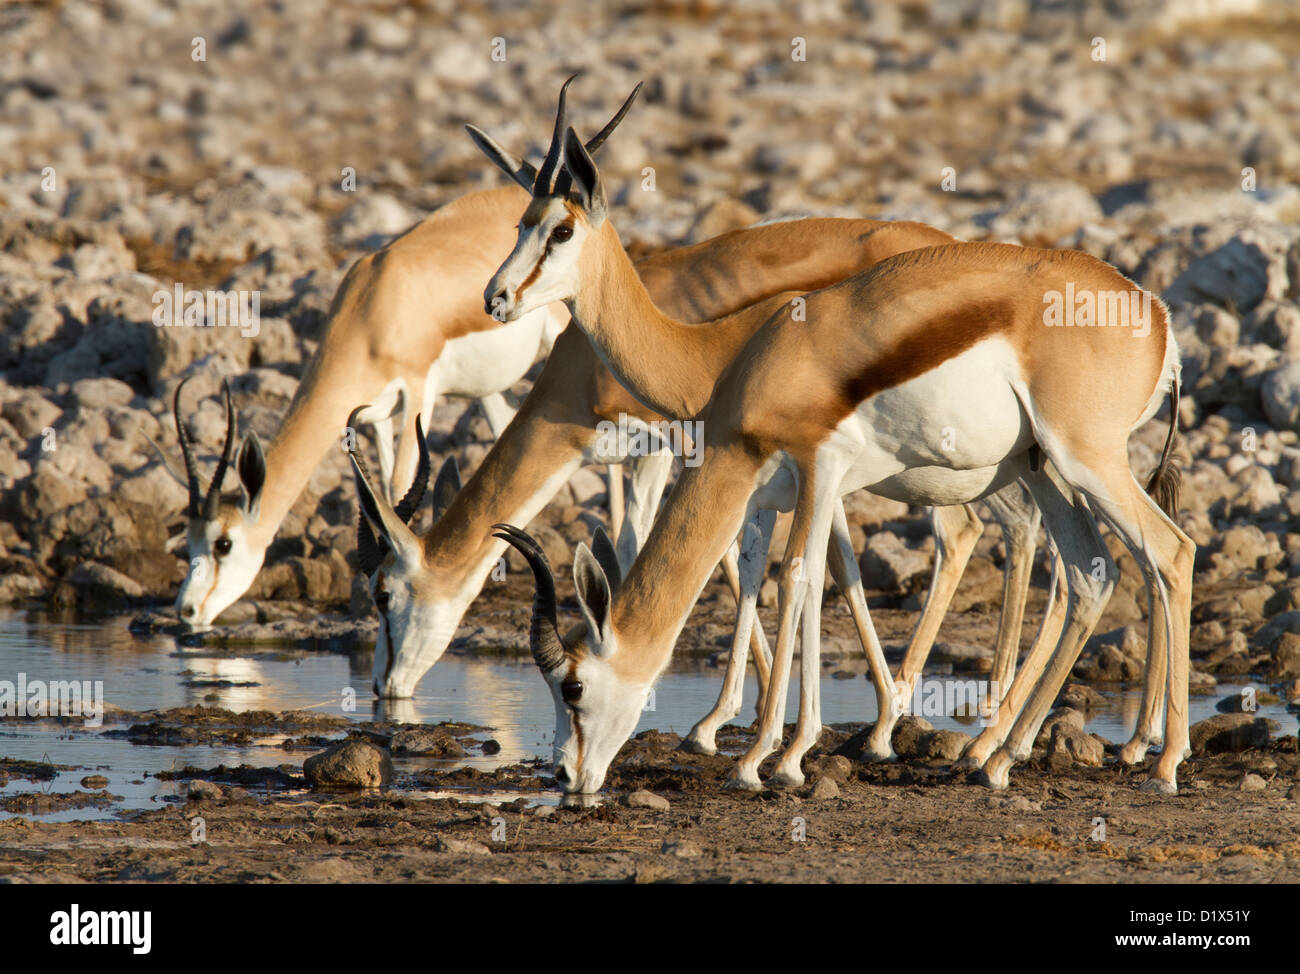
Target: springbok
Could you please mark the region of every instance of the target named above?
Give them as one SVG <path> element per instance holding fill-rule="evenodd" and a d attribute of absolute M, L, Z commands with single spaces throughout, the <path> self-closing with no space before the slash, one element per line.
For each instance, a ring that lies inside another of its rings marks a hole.
<path fill-rule="evenodd" d="M 375 651 L 374 692 L 386 698 L 410 697 L 418 680 L 440 657 L 504 547 L 490 533 L 497 521 L 528 522 L 596 447 L 598 422 L 624 416 L 650 424 L 663 415 L 629 395 L 600 362 L 582 333 L 572 329 L 564 331 L 520 411 L 447 512 L 422 540 L 389 517 L 388 563 L 367 565 L 372 594 L 385 605 Z M 752 228 L 638 262 L 636 271 L 651 294 L 673 313 L 695 318 L 726 314 L 773 293 L 819 287 L 845 277 L 897 252 L 953 239 L 939 230 L 917 224 L 840 220 L 804 220 Z M 939 559 L 933 588 L 899 678 L 915 680 L 983 525 L 970 509 L 935 512 Z M 1037 511 L 1013 500 L 1001 509 L 1008 545 L 1008 608 L 999 631 L 998 670 L 1006 682 L 1014 665 L 1037 523 Z M 703 404 L 718 373 L 748 337 L 748 330 L 695 330 L 670 349 L 708 363 L 705 372 L 691 372 L 686 404 L 670 403 L 661 409 L 679 420 Z M 734 644 L 722 697 L 687 741 L 696 750 L 713 751 L 716 728 L 740 710 L 744 652 Z M 766 557 L 766 539 L 761 552 L 746 548 L 747 582 L 738 645 L 751 633 L 761 685 L 765 682 L 761 629 L 753 626 L 754 604 Z M 851 547 L 840 559 L 854 578 L 844 588 L 861 626 L 869 625 Z M 645 523 L 631 515 L 641 494 L 651 495 L 640 509 L 652 515 L 663 479 L 654 491 L 638 491 L 636 476 L 628 523 Z M 618 545 L 621 562 L 628 564 L 649 527 L 645 524 L 629 547 L 626 529 Z M 881 757 L 890 757 L 889 728 L 900 711 L 883 710 Z M 911 693 L 894 694 L 881 656 L 877 689 L 888 700 Z M 532 168 L 514 159 L 515 170 L 531 181 L 539 178 Z M 677 371 L 672 361 L 659 364 L 664 375 Z M 735 591 L 735 569 L 724 560 Z M 386 524 L 375 522 L 372 529 L 384 533 Z M 370 491 L 362 477 L 357 490 Z"/>
<path fill-rule="evenodd" d="M 936 509 L 932 519 L 936 534 L 937 565 L 930 592 L 895 684 L 892 680 L 867 609 L 845 516 L 835 511 L 831 570 L 845 595 L 867 657 L 878 700 L 879 717 L 865 753 L 878 760 L 892 760 L 891 732 L 910 698 L 966 563 L 984 527 L 972 508 Z M 661 348 L 656 368 L 627 374 L 614 365 L 614 374 L 647 410 L 688 420 L 703 408 L 716 380 L 765 316 L 734 314 L 711 327 L 684 326 Z M 1007 596 L 994 659 L 993 685 L 1007 687 L 1014 671 L 1039 515 L 1018 485 L 1011 485 L 988 499 L 990 510 L 1003 526 L 1009 549 L 1004 589 Z M 741 610 L 720 698 L 714 708 L 695 725 L 683 744 L 688 750 L 715 753 L 716 730 L 740 712 L 746 647 L 756 622 L 756 603 L 776 512 L 767 510 L 756 517 L 757 533 L 747 540 L 743 558 L 750 569 L 739 586 Z M 496 165 L 539 198 L 553 194 L 557 182 L 567 178 L 558 162 L 565 129 L 565 99 L 571 77 L 561 90 L 551 145 L 540 172 L 508 152 L 477 127 L 466 126 L 473 140 Z M 950 235 L 919 223 L 843 220 L 856 233 L 865 258 L 851 272 L 907 250 L 956 242 Z M 803 261 L 821 256 L 811 241 L 822 239 L 820 221 L 804 221 L 784 231 L 787 253 L 798 253 Z M 489 289 L 488 305 L 499 310 L 506 298 L 500 289 Z M 762 267 L 780 266 L 789 259 L 778 252 L 762 261 Z M 537 283 L 529 272 L 514 295 Z M 636 95 L 634 90 L 615 117 L 622 119 Z M 745 234 L 759 234 L 764 228 L 754 228 Z M 784 294 L 772 307 L 789 298 Z"/>
<path fill-rule="evenodd" d="M 363 563 L 372 595 L 383 605 L 374 663 L 374 693 L 388 699 L 404 699 L 447 649 L 465 612 L 487 579 L 504 546 L 492 536 L 492 525 L 500 520 L 527 524 L 583 462 L 616 463 L 629 458 L 599 453 L 598 423 L 623 417 L 649 424 L 664 418 L 633 398 L 600 362 L 586 337 L 578 329 L 565 329 L 516 416 L 449 507 L 423 538 L 404 538 L 405 544 L 388 543 L 388 562 L 378 578 L 378 562 Z M 930 228 L 830 219 L 775 224 L 733 232 L 693 246 L 649 257 L 637 264 L 637 273 L 665 306 L 696 316 L 716 307 L 722 312 L 756 294 L 821 281 L 828 272 L 843 276 L 908 247 L 915 237 L 938 233 Z M 938 555 L 934 583 L 898 679 L 914 681 L 984 524 L 968 507 L 934 511 Z M 1024 601 L 1032 560 L 1038 512 L 1030 505 L 996 506 L 1001 494 L 989 503 L 1002 523 L 1007 544 L 1008 599 L 998 637 L 1001 686 L 1009 684 L 1008 666 L 1014 667 Z M 627 518 L 618 544 L 620 561 L 627 566 L 647 534 L 667 469 L 642 460 L 634 469 Z M 708 751 L 715 731 L 738 708 L 743 668 L 729 662 L 725 696 L 689 740 Z M 809 257 L 809 267 L 784 266 L 788 276 L 743 272 L 744 267 L 764 267 L 793 244 Z M 761 629 L 752 628 L 761 685 L 766 680 Z M 746 548 L 745 565 L 764 566 L 769 524 L 762 554 Z M 751 599 L 761 580 L 760 574 L 745 584 Z M 723 559 L 735 592 L 735 568 Z"/>
<path fill-rule="evenodd" d="M 793 504 L 794 518 L 780 571 L 778 639 L 757 739 L 732 772 L 733 786 L 757 789 L 759 763 L 779 745 L 796 628 L 802 623 L 801 695 L 797 728 L 774 773 L 776 783 L 801 783 L 800 761 L 819 735 L 820 612 L 826 555 L 842 493 L 858 487 L 927 507 L 968 503 L 1020 478 L 1035 499 L 1061 560 L 1065 606 L 1058 636 L 1042 628 L 1009 697 L 1041 661 L 1044 668 L 1004 741 L 983 765 L 987 784 L 1006 788 L 1011 764 L 1023 757 L 1113 590 L 1115 567 L 1097 527 L 1104 520 L 1132 552 L 1151 588 L 1149 666 L 1168 674 L 1166 745 L 1145 787 L 1174 793 L 1177 768 L 1188 746 L 1187 711 L 1191 573 L 1195 545 L 1170 518 L 1178 478 L 1171 458 L 1177 423 L 1178 352 L 1165 307 L 1106 263 L 1081 253 L 967 242 L 915 250 L 885 260 L 859 275 L 795 299 L 775 298 L 740 312 L 715 327 L 746 327 L 753 335 L 721 375 L 703 411 L 704 463 L 685 469 L 618 593 L 597 561 L 580 545 L 573 568 L 584 623 L 563 640 L 542 596 L 546 574 L 539 570 L 531 643 L 557 705 L 557 778 L 569 792 L 594 792 L 632 728 L 713 565 L 757 510 Z M 626 379 L 653 375 L 686 327 L 658 308 L 639 280 L 610 220 L 600 173 L 571 127 L 551 142 L 552 174 L 524 213 L 515 249 L 488 285 L 484 303 L 508 319 L 561 300 L 613 373 Z M 1133 430 L 1154 416 L 1166 397 L 1173 399 L 1170 434 L 1151 486 L 1166 502 L 1163 508 L 1137 483 L 1128 465 L 1127 440 Z M 1097 323 L 1098 303 L 1124 311 L 1123 327 L 1048 327 Z M 513 176 L 514 160 L 494 147 L 490 154 Z M 527 543 L 503 528 L 505 538 L 527 553 Z"/>
<path fill-rule="evenodd" d="M 438 395 L 480 399 L 496 436 L 512 416 L 501 392 L 516 383 L 551 345 L 568 316 L 559 304 L 506 323 L 482 312 L 479 287 L 507 251 L 528 196 L 512 187 L 472 193 L 443 207 L 380 250 L 359 259 L 347 273 L 332 302 L 328 323 L 278 432 L 264 453 L 255 433 L 246 434 L 238 450 L 239 495 L 221 497 L 222 478 L 235 450 L 235 415 L 226 391 L 227 436 L 211 487 L 201 488 L 192 447 L 180 417 L 180 386 L 175 390 L 174 409 L 189 493 L 186 535 L 190 567 L 175 604 L 184 623 L 205 627 L 249 588 L 279 527 L 330 446 L 341 441 L 349 412 L 358 401 L 374 404 L 353 421 L 374 427 L 383 491 L 409 483 L 416 457 L 410 429 L 416 416 L 427 426 Z M 394 457 L 394 430 L 400 433 Z"/>

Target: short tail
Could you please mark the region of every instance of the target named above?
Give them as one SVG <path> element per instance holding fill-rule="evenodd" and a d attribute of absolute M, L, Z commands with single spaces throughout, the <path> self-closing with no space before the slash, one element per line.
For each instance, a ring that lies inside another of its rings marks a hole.
<path fill-rule="evenodd" d="M 1180 391 L 1179 376 L 1175 374 L 1170 392 L 1171 402 L 1170 428 L 1159 463 L 1153 472 L 1146 486 L 1146 491 L 1156 502 L 1161 509 L 1172 519 L 1176 517 L 1181 485 L 1181 471 L 1174 463 L 1174 452 L 1178 438 L 1178 415 Z"/>

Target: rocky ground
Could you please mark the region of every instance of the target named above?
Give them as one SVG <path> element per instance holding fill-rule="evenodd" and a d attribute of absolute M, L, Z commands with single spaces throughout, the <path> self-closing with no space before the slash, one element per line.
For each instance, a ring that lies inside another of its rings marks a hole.
<path fill-rule="evenodd" d="M 1104 258 L 1170 304 L 1183 356 L 1183 526 L 1198 544 L 1192 643 L 1195 688 L 1248 679 L 1289 700 L 1300 692 L 1300 289 L 1300 13 L 1282 0 L 1116 0 L 917 0 L 754 4 L 744 16 L 710 2 L 584 7 L 580 25 L 541 6 L 488 5 L 471 12 L 451 0 L 361 4 L 57 0 L 0 7 L 0 603 L 84 609 L 141 609 L 140 628 L 165 628 L 185 560 L 164 546 L 183 526 L 184 491 L 167 476 L 146 436 L 178 456 L 169 395 L 185 376 L 200 399 L 185 419 L 203 454 L 217 453 L 223 431 L 218 379 L 231 375 L 242 424 L 271 439 L 320 333 L 334 292 L 348 265 L 442 203 L 501 180 L 460 131 L 470 119 L 512 147 L 538 152 L 560 79 L 583 67 L 570 101 L 580 126 L 603 120 L 638 79 L 646 93 L 601 158 L 621 235 L 638 254 L 791 212 L 920 219 L 963 237 L 1078 248 Z M 326 459 L 284 525 L 253 590 L 205 640 L 240 644 L 373 628 L 367 600 L 354 598 L 353 486 L 339 454 Z M 1115 774 L 1075 770 L 1068 779 L 1031 777 L 1047 839 L 1030 850 L 984 794 L 934 780 L 882 792 L 854 779 L 818 815 L 831 836 L 835 812 L 887 802 L 918 825 L 956 800 L 970 805 L 972 832 L 951 848 L 1000 848 L 1019 865 L 1065 854 L 1082 869 L 1136 869 L 1124 855 L 1101 856 L 1052 812 L 1051 789 L 1074 788 L 1100 802 Z M 899 613 L 888 635 L 902 639 L 934 561 L 925 512 L 859 495 L 850 502 L 874 609 Z M 1126 553 L 1123 581 L 1075 676 L 1085 682 L 1132 680 L 1142 664 L 1145 601 Z M 152 294 L 175 285 L 261 290 L 262 320 L 255 340 L 230 329 L 154 328 Z M 986 659 L 1000 600 L 1001 543 L 994 527 L 980 544 L 960 593 L 945 638 L 952 659 Z M 584 470 L 535 522 L 554 553 L 585 539 L 606 497 L 599 478 Z M 461 641 L 509 645 L 523 639 L 526 577 L 483 595 Z M 639 850 L 650 813 L 614 807 L 527 825 Z M 490 444 L 485 421 L 452 402 L 436 413 L 432 445 L 471 471 Z M 673 799 L 674 830 L 737 806 L 780 826 L 793 799 L 743 799 L 709 792 Z M 725 624 L 721 601 L 687 628 L 683 650 L 715 653 Z M 1168 843 L 1217 800 L 1215 786 L 1168 807 Z M 1135 435 L 1130 452 L 1139 474 L 1153 467 L 1166 429 L 1162 420 Z M 363 799 L 338 814 L 410 819 L 399 800 Z M 635 873 L 637 852 L 601 852 L 601 875 Z M 831 616 L 827 654 L 849 650 L 851 630 Z M 707 856 L 663 859 L 686 876 L 711 866 Z M 829 869 L 838 855 L 829 837 L 810 861 Z M 87 826 L 110 837 L 150 825 Z M 259 811 L 315 821 L 316 809 Z M 1031 605 L 1041 608 L 1045 576 L 1040 563 Z"/>
<path fill-rule="evenodd" d="M 684 755 L 677 736 L 647 731 L 626 745 L 610 774 L 609 795 L 597 806 L 559 808 L 536 801 L 553 783 L 537 765 L 506 766 L 493 772 L 430 769 L 395 778 L 386 746 L 445 756 L 472 727 L 364 727 L 350 741 L 306 762 L 306 778 L 282 768 L 186 769 L 169 776 L 188 782 L 185 793 L 160 808 L 114 821 L 58 824 L 15 818 L 0 822 L 0 882 L 403 882 L 689 881 L 978 882 L 1295 882 L 1300 880 L 1300 813 L 1296 737 L 1269 741 L 1257 718 L 1237 713 L 1199 724 L 1179 797 L 1152 797 L 1136 789 L 1145 771 L 1078 766 L 1065 752 L 1071 717 L 1045 732 L 1033 762 L 1013 772 L 1011 792 L 995 793 L 968 783 L 951 769 L 945 741 L 915 718 L 905 718 L 894 735 L 899 765 L 870 765 L 857 762 L 857 727 L 835 728 L 806 761 L 810 781 L 803 789 L 740 794 L 721 789 L 731 757 Z M 12 810 L 58 810 L 96 805 L 95 781 L 84 780 L 89 791 L 50 797 L 36 790 L 6 799 Z M 198 721 L 207 733 L 290 727 L 307 715 L 216 715 Z M 194 727 L 194 713 L 168 712 L 129 732 L 156 734 L 161 727 Z M 11 762 L 3 772 L 35 782 L 53 778 L 60 768 Z M 494 805 L 426 795 L 457 790 L 494 793 Z M 749 729 L 727 728 L 719 741 L 734 753 L 751 740 Z M 393 787 L 339 790 L 343 778 Z"/>
<path fill-rule="evenodd" d="M 165 473 L 146 436 L 176 454 L 168 396 L 183 376 L 203 398 L 185 420 L 211 456 L 224 433 L 217 379 L 232 375 L 241 422 L 272 438 L 347 265 L 443 201 L 498 180 L 458 129 L 470 117 L 513 146 L 544 132 L 557 78 L 572 66 L 589 72 L 573 90 L 576 118 L 604 117 L 616 93 L 645 78 L 647 96 L 602 159 L 625 238 L 647 251 L 789 211 L 919 217 L 964 237 L 1080 247 L 1106 258 L 1171 304 L 1183 357 L 1184 526 L 1198 543 L 1194 647 L 1202 673 L 1300 678 L 1300 492 L 1300 304 L 1300 96 L 1286 80 L 1300 63 L 1300 19 L 1284 3 L 1113 3 L 1103 18 L 1088 4 L 934 2 L 815 4 L 740 19 L 704 2 L 647 14 L 601 10 L 587 22 L 593 53 L 579 57 L 560 23 L 538 11 L 460 12 L 447 4 L 373 5 L 311 18 L 314 4 L 90 3 L 11 4 L 1 12 L 4 124 L 0 129 L 0 600 L 71 608 L 161 607 L 142 627 L 164 626 L 185 562 L 163 546 L 182 529 L 184 493 Z M 239 627 L 213 639 L 285 638 L 373 625 L 365 597 L 353 599 L 353 488 L 339 454 L 329 456 L 288 518 L 252 591 L 224 619 Z M 876 606 L 914 609 L 934 559 L 924 512 L 859 495 L 851 505 Z M 151 294 L 174 284 L 261 289 L 264 315 L 256 339 L 230 329 L 154 328 Z M 595 471 L 583 471 L 534 524 L 558 562 L 588 531 L 606 496 Z M 471 470 L 488 447 L 486 423 L 455 401 L 438 409 L 432 442 Z M 957 609 L 997 599 L 997 529 L 977 550 Z M 1128 555 L 1104 630 L 1140 622 L 1146 608 Z M 1165 433 L 1159 420 L 1133 438 L 1134 468 L 1151 469 Z M 1109 676 L 1130 676 L 1134 635 L 1125 636 L 1098 666 Z M 655 192 L 640 189 L 644 165 L 655 167 Z M 341 188 L 344 165 L 357 171 L 356 191 Z M 505 61 L 493 61 L 490 40 L 505 37 Z M 792 37 L 804 40 L 806 61 L 792 60 Z M 98 56 L 61 58 L 57 51 L 85 48 Z"/>

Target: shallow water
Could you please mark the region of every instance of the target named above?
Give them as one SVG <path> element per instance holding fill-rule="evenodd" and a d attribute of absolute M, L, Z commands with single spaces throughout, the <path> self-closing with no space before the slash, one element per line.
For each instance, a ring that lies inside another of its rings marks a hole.
<path fill-rule="evenodd" d="M 178 645 L 170 636 L 136 636 L 128 632 L 126 616 L 82 624 L 54 621 L 33 613 L 0 613 L 0 681 L 39 680 L 103 681 L 103 701 L 132 712 L 202 704 L 236 711 L 310 709 L 358 720 L 384 719 L 432 724 L 449 720 L 485 725 L 502 750 L 494 756 L 472 755 L 458 763 L 487 769 L 535 757 L 549 758 L 554 729 L 554 708 L 548 691 L 529 658 L 448 654 L 421 681 L 414 699 L 378 709 L 370 691 L 370 648 L 342 646 L 335 650 L 252 650 L 239 658 Z M 77 766 L 46 783 L 12 777 L 0 789 L 0 797 L 28 791 L 73 792 L 87 773 L 107 776 L 109 792 L 124 798 L 111 809 L 76 809 L 41 815 L 47 821 L 105 818 L 122 809 L 146 808 L 183 793 L 184 784 L 157 780 L 156 772 L 185 767 L 300 765 L 309 752 L 282 750 L 276 736 L 249 747 L 139 745 L 103 734 L 115 726 L 110 715 L 101 727 L 0 717 L 0 756 Z M 723 670 L 698 660 L 682 660 L 665 673 L 638 728 L 685 733 L 715 702 Z M 860 672 L 847 679 L 832 678 L 833 665 L 822 680 L 822 716 L 825 724 L 874 721 L 875 703 L 871 685 Z M 1126 740 L 1136 721 L 1140 690 L 1103 691 L 1113 705 L 1091 719 L 1088 729 L 1112 741 Z M 1192 722 L 1215 714 L 1215 702 L 1235 689 L 1224 684 L 1216 694 L 1192 697 Z M 978 732 L 978 722 L 922 712 L 936 727 Z M 1280 705 L 1260 706 L 1260 714 L 1280 721 L 1286 733 L 1294 733 L 1296 718 Z M 399 772 L 456 765 L 420 757 L 394 760 Z M 751 670 L 740 724 L 752 721 L 757 687 Z M 785 720 L 797 717 L 797 689 L 791 687 Z M 972 678 L 935 673 L 931 687 Z M 205 681 L 226 681 L 232 686 L 200 685 Z M 559 796 L 542 794 L 535 799 L 552 802 Z"/>

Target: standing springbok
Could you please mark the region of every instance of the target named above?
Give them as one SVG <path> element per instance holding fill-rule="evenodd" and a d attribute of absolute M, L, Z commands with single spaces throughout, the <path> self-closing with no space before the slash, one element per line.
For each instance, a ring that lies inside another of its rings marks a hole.
<path fill-rule="evenodd" d="M 627 394 L 598 360 L 581 332 L 565 331 L 517 416 L 446 514 L 422 540 L 390 517 L 389 562 L 367 566 L 372 592 L 383 608 L 375 658 L 375 692 L 387 698 L 406 697 L 443 652 L 502 549 L 488 527 L 499 519 L 527 523 L 594 448 L 597 422 L 622 417 L 653 423 L 662 416 Z M 676 313 L 697 317 L 727 313 L 774 292 L 825 285 L 906 249 L 953 239 L 925 225 L 841 220 L 808 220 L 753 228 L 640 262 L 636 269 L 651 292 Z M 935 512 L 940 555 L 934 585 L 899 679 L 916 678 L 983 525 L 972 511 Z M 1000 674 L 1014 666 L 1037 517 L 1031 504 L 1006 508 L 1009 596 L 999 639 Z M 713 336 L 701 330 L 680 336 L 682 355 L 706 361 L 705 371 L 684 372 L 695 404 L 667 406 L 677 418 L 689 417 L 749 332 L 719 329 Z M 744 657 L 734 645 L 722 698 L 687 741 L 696 750 L 713 751 L 716 728 L 739 711 Z M 761 551 L 747 547 L 747 609 L 737 640 L 742 646 L 748 630 L 761 653 L 761 630 L 753 626 L 753 610 L 766 553 L 766 536 Z M 870 624 L 845 526 L 842 533 L 845 588 L 861 629 Z M 889 730 L 901 709 L 891 713 L 885 703 L 879 757 L 890 757 Z M 877 688 L 886 702 L 911 693 L 894 694 L 881 654 Z M 626 531 L 618 546 L 626 564 L 637 548 L 625 546 Z M 536 173 L 516 161 L 516 171 L 536 180 Z M 676 363 L 667 362 L 662 373 L 677 373 Z M 791 249 L 801 255 L 799 261 L 786 258 Z M 369 490 L 362 477 L 357 489 Z"/>
<path fill-rule="evenodd" d="M 938 559 L 931 590 L 895 684 L 891 681 L 881 645 L 870 619 L 843 510 L 835 511 L 831 569 L 846 598 L 868 660 L 877 697 L 879 718 L 864 752 L 878 760 L 892 760 L 891 733 L 914 689 L 964 567 L 983 528 L 979 519 L 970 508 L 934 512 Z M 679 419 L 690 419 L 704 407 L 716 380 L 765 316 L 751 313 L 727 316 L 711 327 L 684 326 L 663 343 L 654 369 L 627 373 L 614 366 L 614 373 L 645 408 Z M 1018 485 L 1011 485 L 988 500 L 993 514 L 1003 525 L 1009 548 L 1004 589 L 1008 596 L 996 648 L 993 677 L 1006 687 L 1014 670 L 1039 514 Z M 721 694 L 715 707 L 695 725 L 683 744 L 689 750 L 714 754 L 717 729 L 740 712 L 746 649 L 751 634 L 756 634 L 756 605 L 776 513 L 770 509 L 756 516 L 756 531 L 745 539 L 744 560 L 749 569 L 741 585 L 739 618 Z M 556 184 L 568 178 L 559 163 L 566 122 L 566 95 L 571 77 L 561 89 L 551 145 L 540 172 L 508 152 L 475 126 L 466 126 L 473 140 L 496 165 L 539 198 L 554 194 Z M 921 224 L 848 221 L 860 235 L 865 258 L 853 271 L 907 250 L 956 242 L 949 234 Z M 499 309 L 506 299 L 501 290 L 489 291 L 488 305 Z M 806 261 L 810 254 L 791 234 L 790 249 Z M 778 253 L 764 260 L 762 266 L 781 265 L 789 260 Z M 640 87 L 621 106 L 616 118 L 622 119 Z M 531 272 L 518 287 L 521 292 L 536 282 Z M 818 221 L 808 221 L 803 229 L 819 231 Z M 789 299 L 784 294 L 771 307 Z"/>
<path fill-rule="evenodd" d="M 396 700 L 411 696 L 420 678 L 439 660 L 505 547 L 491 533 L 498 520 L 527 524 L 583 462 L 621 462 L 622 456 L 599 454 L 598 423 L 622 418 L 651 424 L 664 418 L 633 398 L 601 363 L 581 330 L 565 329 L 516 416 L 449 507 L 422 539 L 407 530 L 395 529 L 401 537 L 387 540 L 387 562 L 363 561 L 373 597 L 382 607 L 374 664 L 374 688 L 377 696 Z M 635 266 L 645 285 L 668 308 L 688 316 L 727 313 L 750 298 L 850 274 L 939 233 L 928 227 L 835 219 L 813 219 L 739 230 L 703 243 L 647 258 Z M 938 558 L 934 583 L 899 678 L 915 680 L 984 524 L 969 508 L 935 510 Z M 1014 667 L 1021 620 L 1011 609 L 1022 610 L 1031 566 L 1037 514 L 1032 505 L 995 509 L 1007 535 L 1009 595 L 999 634 L 997 657 Z M 619 545 L 620 560 L 628 565 L 646 535 L 663 486 L 664 468 L 642 462 L 634 470 L 628 515 Z M 740 669 L 732 657 L 719 705 L 689 738 L 697 750 L 711 750 L 715 729 L 739 708 Z M 761 551 L 747 546 L 744 562 L 753 575 L 746 584 L 751 612 L 766 560 L 769 520 Z M 776 258 L 793 246 L 807 258 L 806 264 L 777 263 Z M 761 629 L 753 627 L 751 640 L 761 655 Z M 760 655 L 756 656 L 761 684 L 767 679 Z M 768 266 L 781 267 L 783 276 L 767 271 Z M 743 334 L 728 340 L 738 349 Z M 357 488 L 376 493 L 362 480 Z M 734 567 L 728 566 L 735 592 Z"/>
<path fill-rule="evenodd" d="M 559 304 L 506 323 L 482 312 L 480 286 L 507 251 L 527 196 L 513 187 L 469 194 L 445 206 L 378 251 L 359 259 L 346 275 L 332 303 L 327 326 L 277 434 L 264 452 L 254 432 L 244 436 L 235 465 L 242 492 L 222 498 L 222 478 L 235 450 L 235 415 L 226 391 L 227 437 L 211 488 L 201 488 L 193 450 L 180 417 L 180 386 L 175 390 L 174 411 L 189 491 L 187 542 L 190 566 L 176 605 L 184 623 L 206 626 L 250 587 L 280 525 L 329 448 L 341 440 L 349 412 L 357 402 L 373 403 L 353 421 L 374 427 L 383 491 L 410 483 L 416 453 L 411 430 L 416 416 L 428 423 L 438 395 L 480 399 L 497 436 L 512 414 L 500 393 L 518 381 L 549 348 L 568 316 Z M 394 458 L 394 430 L 401 433 Z M 593 152 L 604 138 L 592 139 Z"/>
<path fill-rule="evenodd" d="M 1165 308 L 1110 266 L 1088 255 L 995 244 L 954 244 L 904 253 L 846 280 L 789 302 L 762 302 L 727 321 L 753 319 L 745 348 L 721 375 L 703 412 L 704 463 L 685 469 L 618 593 L 590 552 L 580 545 L 573 569 L 584 626 L 561 640 L 536 551 L 509 529 L 501 533 L 529 557 L 539 576 L 531 642 L 557 705 L 557 778 L 569 792 L 595 792 L 635 722 L 713 565 L 757 510 L 794 502 L 794 518 L 779 578 L 779 636 L 757 740 L 732 773 L 735 787 L 758 788 L 760 762 L 779 744 L 796 628 L 802 623 L 801 696 L 796 734 L 774 770 L 777 783 L 802 782 L 801 759 L 819 735 L 820 608 L 827 547 L 842 493 L 862 485 L 899 500 L 931 506 L 967 503 L 1021 478 L 1035 499 L 1064 566 L 1065 620 L 1054 640 L 1040 630 L 1030 659 L 1051 657 L 1005 741 L 983 766 L 988 784 L 1005 788 L 1013 760 L 1022 759 L 1114 588 L 1115 566 L 1097 530 L 1103 519 L 1130 549 L 1152 588 L 1150 664 L 1160 670 L 1169 653 L 1166 745 L 1145 787 L 1174 793 L 1177 768 L 1187 748 L 1188 637 L 1193 543 L 1135 480 L 1127 459 L 1127 437 L 1172 397 L 1170 448 L 1175 434 L 1179 359 Z M 570 127 L 559 144 L 553 175 L 524 213 L 515 249 L 488 285 L 484 302 L 508 319 L 561 300 L 612 371 L 623 378 L 651 375 L 686 327 L 659 309 L 639 281 L 610 221 L 599 171 Z M 1153 481 L 1167 500 L 1177 473 L 1167 447 Z M 1049 327 L 1097 323 L 1100 306 L 1110 327 Z"/>

